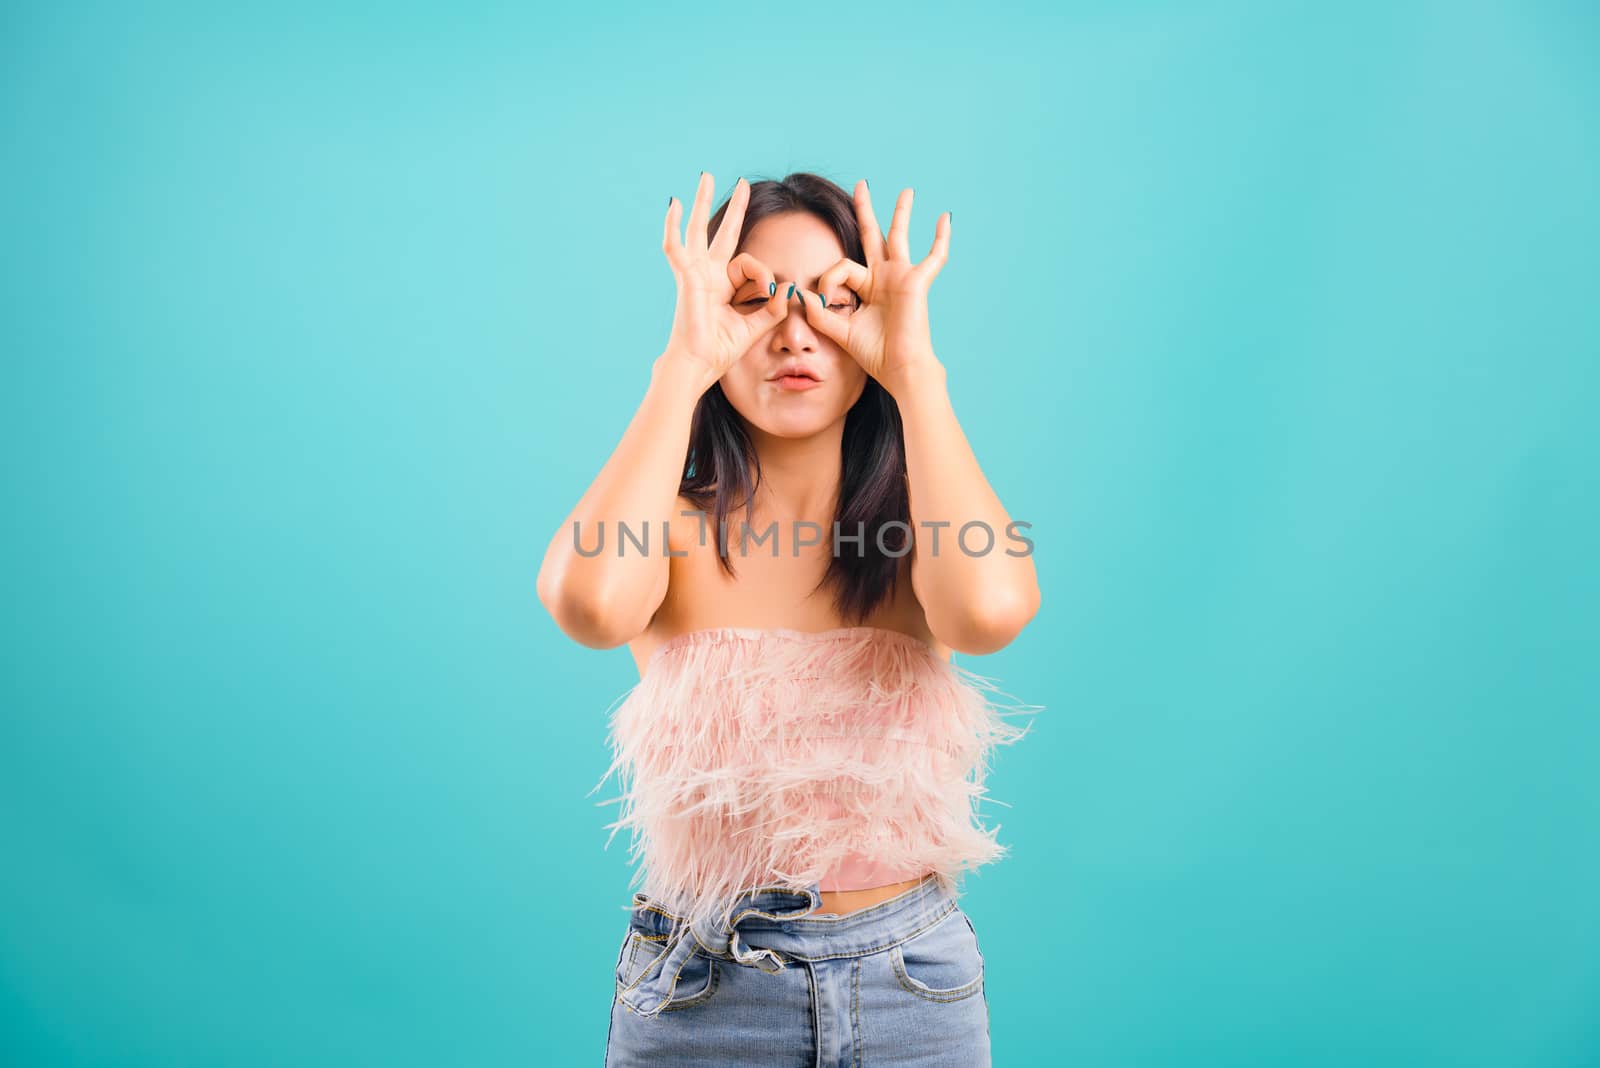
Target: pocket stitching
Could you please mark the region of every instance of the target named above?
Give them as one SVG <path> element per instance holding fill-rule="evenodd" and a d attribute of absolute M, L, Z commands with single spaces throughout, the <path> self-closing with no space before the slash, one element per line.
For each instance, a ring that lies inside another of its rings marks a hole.
<path fill-rule="evenodd" d="M 719 964 L 714 958 L 704 957 L 707 962 L 710 974 L 705 990 L 686 999 L 680 999 L 663 1007 L 663 1011 L 673 1011 L 693 1007 L 709 999 L 718 987 L 720 976 Z M 697 951 L 689 956 L 699 955 Z"/>
<path fill-rule="evenodd" d="M 902 943 L 890 948 L 890 961 L 898 982 L 904 989 L 925 1000 L 944 1003 L 966 999 L 982 988 L 986 969 L 982 954 L 978 953 L 979 969 L 976 977 L 959 987 L 946 989 L 936 989 L 928 986 L 908 974 L 903 960 Z M 972 931 L 970 920 L 963 915 L 963 919 Z"/>
<path fill-rule="evenodd" d="M 662 1011 L 671 1011 L 695 1006 L 702 1003 L 711 997 L 719 985 L 720 973 L 716 960 L 696 950 L 685 957 L 680 964 L 672 985 L 674 990 L 684 968 L 692 957 L 700 956 L 708 962 L 709 975 L 705 989 L 686 998 L 678 999 L 663 1007 Z M 645 975 L 660 957 L 665 954 L 665 949 L 648 963 L 625 987 L 622 982 L 622 976 L 628 974 L 637 959 L 637 952 L 642 942 L 665 941 L 667 936 L 654 936 L 635 931 L 629 934 L 629 948 L 626 954 L 628 963 L 616 976 L 616 985 L 618 994 L 630 991 L 642 981 Z"/>
<path fill-rule="evenodd" d="M 626 953 L 626 964 L 618 972 L 616 976 L 616 984 L 620 993 L 630 990 L 642 980 L 645 974 L 654 963 L 654 958 L 636 975 L 624 985 L 623 977 L 631 973 L 634 965 L 638 959 L 638 949 L 641 941 L 648 937 L 638 932 L 631 932 L 628 937 L 628 949 Z"/>

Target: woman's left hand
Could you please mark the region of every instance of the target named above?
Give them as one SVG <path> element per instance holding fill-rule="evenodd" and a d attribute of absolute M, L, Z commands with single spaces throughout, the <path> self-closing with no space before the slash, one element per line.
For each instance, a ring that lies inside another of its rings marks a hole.
<path fill-rule="evenodd" d="M 855 186 L 854 199 L 866 266 L 845 257 L 820 275 L 817 291 L 804 291 L 803 307 L 809 324 L 842 347 L 892 394 L 914 378 L 939 366 L 932 348 L 926 295 L 932 282 L 947 260 L 951 212 L 940 215 L 930 253 L 918 263 L 911 262 L 907 238 L 914 192 L 905 188 L 898 197 L 886 240 L 876 222 L 865 180 Z M 854 292 L 861 302 L 851 311 L 848 290 Z M 844 307 L 842 311 L 832 311 L 829 305 Z"/>

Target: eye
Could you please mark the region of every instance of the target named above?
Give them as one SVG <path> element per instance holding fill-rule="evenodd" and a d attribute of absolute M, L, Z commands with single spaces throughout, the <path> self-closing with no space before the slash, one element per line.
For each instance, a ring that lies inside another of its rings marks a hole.
<path fill-rule="evenodd" d="M 755 297 L 739 302 L 739 306 L 747 307 L 760 304 L 763 305 L 767 302 L 767 298 L 759 297 Z M 853 301 L 848 301 L 841 303 L 837 303 L 828 305 L 830 310 L 843 310 L 852 309 L 856 306 Z"/>

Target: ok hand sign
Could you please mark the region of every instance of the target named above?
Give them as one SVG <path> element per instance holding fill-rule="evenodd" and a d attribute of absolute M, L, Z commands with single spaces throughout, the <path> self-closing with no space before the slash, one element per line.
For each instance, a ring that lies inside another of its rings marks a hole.
<path fill-rule="evenodd" d="M 840 345 L 892 394 L 936 363 L 928 320 L 927 295 L 930 285 L 947 260 L 951 212 L 940 215 L 930 253 L 918 263 L 911 262 L 907 237 L 914 193 L 909 187 L 898 196 L 887 239 L 880 233 L 866 184 L 865 179 L 855 185 L 854 200 L 866 266 L 844 257 L 819 277 L 818 292 L 805 291 L 805 314 L 810 325 Z M 825 294 L 839 284 L 853 291 L 862 301 L 851 313 L 840 313 L 828 309 Z"/>

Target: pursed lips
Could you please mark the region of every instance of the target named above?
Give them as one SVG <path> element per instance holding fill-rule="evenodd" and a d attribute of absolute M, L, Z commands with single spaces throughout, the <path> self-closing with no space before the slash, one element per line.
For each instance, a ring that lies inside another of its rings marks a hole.
<path fill-rule="evenodd" d="M 767 381 L 777 381 L 787 377 L 802 377 L 821 382 L 820 376 L 809 367 L 803 364 L 791 364 L 784 367 L 770 377 Z"/>

